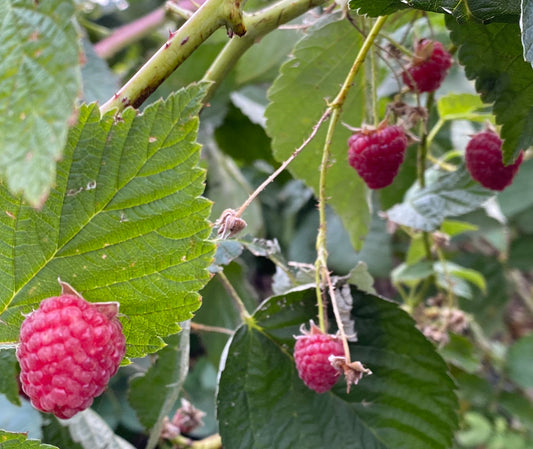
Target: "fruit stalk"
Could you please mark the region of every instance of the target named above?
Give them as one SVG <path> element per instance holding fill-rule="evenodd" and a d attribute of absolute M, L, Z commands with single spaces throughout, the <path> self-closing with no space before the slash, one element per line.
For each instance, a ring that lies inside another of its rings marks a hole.
<path fill-rule="evenodd" d="M 388 16 L 382 16 L 377 19 L 359 51 L 357 56 L 336 97 L 328 106 L 328 111 L 332 111 L 323 150 L 320 171 L 318 194 L 319 226 L 316 242 L 317 257 L 315 262 L 316 272 L 316 282 L 319 326 L 322 331 L 326 333 L 325 313 L 325 309 L 322 298 L 322 286 L 327 286 L 330 282 L 327 261 L 328 256 L 326 244 L 327 223 L 326 222 L 326 206 L 327 202 L 326 191 L 326 186 L 327 172 L 330 164 L 332 136 L 340 118 L 342 108 L 352 85 L 355 77 L 359 71 L 367 55 L 385 22 Z M 336 318 L 337 324 L 342 333 L 342 322 Z M 330 301 L 335 302 L 335 296 L 330 294 Z M 349 357 L 348 351 L 345 357 Z M 342 340 L 346 341 L 345 335 Z"/>

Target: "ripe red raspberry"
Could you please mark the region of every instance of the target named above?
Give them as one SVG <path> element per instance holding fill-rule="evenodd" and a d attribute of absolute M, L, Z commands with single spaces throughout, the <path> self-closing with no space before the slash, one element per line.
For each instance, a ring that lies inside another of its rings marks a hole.
<path fill-rule="evenodd" d="M 451 56 L 444 48 L 440 42 L 421 38 L 415 46 L 415 54 L 411 63 L 406 70 L 402 74 L 403 82 L 412 90 L 421 93 L 434 91 L 439 88 L 446 75 L 448 70 L 451 66 L 452 60 Z"/>
<path fill-rule="evenodd" d="M 390 185 L 397 174 L 400 166 L 403 161 L 405 150 L 407 146 L 407 138 L 403 130 L 400 126 L 385 126 L 377 129 L 371 129 L 367 128 L 353 134 L 348 141 L 349 150 L 348 155 L 349 164 L 355 169 L 361 178 L 365 181 L 369 188 L 375 189 L 379 189 Z"/>
<path fill-rule="evenodd" d="M 87 408 L 92 404 L 94 398 L 104 391 L 110 379 L 116 372 L 125 353 L 125 339 L 120 321 L 116 317 L 118 310 L 118 303 L 98 303 L 92 304 L 77 296 L 68 294 L 43 300 L 38 309 L 27 316 L 22 324 L 20 332 L 20 342 L 16 352 L 21 368 L 20 378 L 23 390 L 29 397 L 36 408 L 42 411 L 52 413 L 60 418 L 66 419 Z"/>
<path fill-rule="evenodd" d="M 344 351 L 342 341 L 338 338 L 332 335 L 322 333 L 318 327 L 312 323 L 310 332 L 303 332 L 304 335 L 296 336 L 297 339 L 294 350 L 294 358 L 299 376 L 308 387 L 318 393 L 323 393 L 330 390 L 336 382 L 340 372 L 333 366 L 329 360 L 329 356 L 344 356 Z"/>
<path fill-rule="evenodd" d="M 511 184 L 514 177 L 518 170 L 523 158 L 523 151 L 513 164 L 505 166 L 502 161 L 502 141 L 498 135 L 492 130 L 487 130 L 474 135 L 467 145 L 465 153 L 466 165 L 468 170 L 473 178 L 487 188 L 495 190 L 501 191 Z"/>

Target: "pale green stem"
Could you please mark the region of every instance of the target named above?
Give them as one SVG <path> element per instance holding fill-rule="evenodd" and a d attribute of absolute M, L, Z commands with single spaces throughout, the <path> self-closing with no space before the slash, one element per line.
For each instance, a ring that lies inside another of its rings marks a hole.
<path fill-rule="evenodd" d="M 235 34 L 242 35 L 246 32 L 242 19 L 241 9 L 245 0 L 207 0 L 178 30 L 170 35 L 167 41 L 111 99 L 101 106 L 100 110 L 102 114 L 115 109 L 120 111 L 129 106 L 138 107 L 180 65 L 191 55 L 194 50 L 220 27 L 225 26 Z"/>
<path fill-rule="evenodd" d="M 330 164 L 331 152 L 331 143 L 335 129 L 338 123 L 342 109 L 354 79 L 361 67 L 379 32 L 386 20 L 388 16 L 382 16 L 377 19 L 370 32 L 366 38 L 339 92 L 328 108 L 331 112 L 330 120 L 324 145 L 320 169 L 318 197 L 319 225 L 316 242 L 317 258 L 315 263 L 317 275 L 317 301 L 319 309 L 319 325 L 322 330 L 326 332 L 325 317 L 325 307 L 323 306 L 321 286 L 330 285 L 329 273 L 327 265 L 327 239 L 326 206 L 327 202 L 326 191 L 326 186 L 327 172 Z M 338 320 L 336 321 L 340 331 L 342 328 L 342 323 Z M 334 303 L 335 297 L 330 294 L 330 300 Z M 345 355 L 349 358 L 349 352 Z"/>
<path fill-rule="evenodd" d="M 242 319 L 245 322 L 249 321 L 251 317 L 250 316 L 242 300 L 237 292 L 229 280 L 224 273 L 221 271 L 217 273 L 223 285 L 226 290 L 236 305 Z"/>

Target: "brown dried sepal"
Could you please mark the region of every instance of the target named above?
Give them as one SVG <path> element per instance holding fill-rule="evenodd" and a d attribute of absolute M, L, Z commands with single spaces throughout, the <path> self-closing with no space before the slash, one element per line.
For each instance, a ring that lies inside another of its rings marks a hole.
<path fill-rule="evenodd" d="M 202 411 L 194 407 L 190 402 L 183 398 L 181 400 L 181 407 L 176 412 L 171 421 L 166 416 L 163 421 L 163 426 L 161 432 L 161 438 L 168 439 L 173 439 L 182 434 L 188 434 L 198 427 L 203 426 L 203 418 L 206 414 Z"/>
<path fill-rule="evenodd" d="M 230 238 L 242 231 L 247 225 L 246 221 L 239 217 L 236 211 L 232 209 L 227 209 L 222 212 L 221 216 L 217 219 L 215 223 L 215 227 L 218 228 L 217 235 L 222 239 Z"/>
<path fill-rule="evenodd" d="M 331 355 L 329 358 L 331 365 L 344 375 L 347 385 L 347 393 L 349 393 L 351 389 L 351 385 L 357 385 L 360 379 L 365 375 L 371 375 L 372 371 L 364 366 L 361 362 L 357 361 L 347 362 L 345 356 L 337 356 Z"/>

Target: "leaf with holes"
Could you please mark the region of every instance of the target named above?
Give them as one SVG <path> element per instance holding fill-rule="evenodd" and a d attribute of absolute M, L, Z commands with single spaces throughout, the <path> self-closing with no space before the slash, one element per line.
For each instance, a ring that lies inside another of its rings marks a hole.
<path fill-rule="evenodd" d="M 178 322 L 189 319 L 200 304 L 198 292 L 209 278 L 207 269 L 214 255 L 214 245 L 208 241 L 210 202 L 202 197 L 205 173 L 199 166 L 200 146 L 196 141 L 199 109 L 206 85 L 197 85 L 147 107 L 142 115 L 128 108 L 117 121 L 112 113 L 101 117 L 97 105 L 83 106 L 80 111 L 77 125 L 72 128 L 63 159 L 58 165 L 58 180 L 42 210 L 36 211 L 8 193 L 4 188 L 0 188 L 0 235 L 2 242 L 0 253 L 0 318 L 5 324 L 0 327 L 0 346 L 17 342 L 22 315 L 37 307 L 41 300 L 61 293 L 57 278 L 69 283 L 89 301 L 119 301 L 122 322 L 127 341 L 127 357 L 137 357 L 162 348 L 162 337 L 179 332 Z"/>

